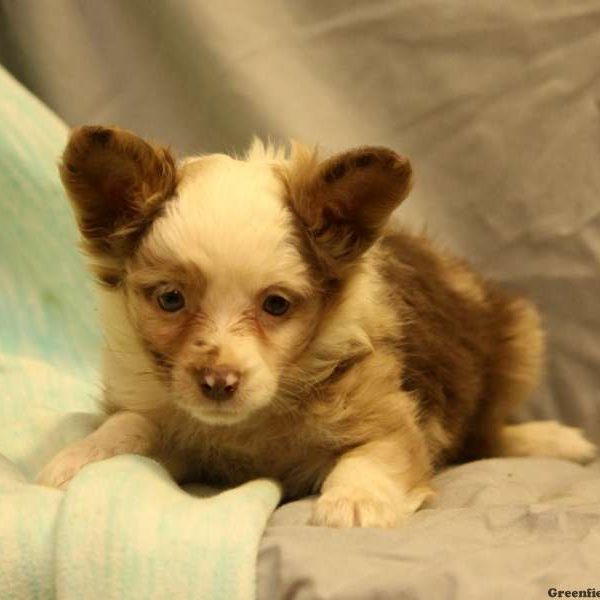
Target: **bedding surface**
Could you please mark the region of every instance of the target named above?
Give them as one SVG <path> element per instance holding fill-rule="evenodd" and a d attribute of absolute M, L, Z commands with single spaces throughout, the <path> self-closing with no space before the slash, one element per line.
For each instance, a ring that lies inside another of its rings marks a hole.
<path fill-rule="evenodd" d="M 271 517 L 261 545 L 258 570 L 258 596 L 259 600 L 291 599 L 298 600 L 433 599 L 437 600 L 532 599 L 548 598 L 548 589 L 581 590 L 590 587 L 600 589 L 600 462 L 584 467 L 556 459 L 488 459 L 451 468 L 436 477 L 434 482 L 438 495 L 397 530 L 332 530 L 306 526 L 314 498 L 306 499 L 281 506 Z"/>

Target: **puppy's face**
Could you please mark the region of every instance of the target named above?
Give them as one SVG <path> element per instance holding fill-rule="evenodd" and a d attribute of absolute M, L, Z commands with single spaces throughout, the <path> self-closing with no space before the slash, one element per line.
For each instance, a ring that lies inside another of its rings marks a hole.
<path fill-rule="evenodd" d="M 256 151 L 245 161 L 218 154 L 192 160 L 177 168 L 167 150 L 150 145 L 130 133 L 115 129 L 84 128 L 74 131 L 62 161 L 61 176 L 72 200 L 87 249 L 99 278 L 124 296 L 132 326 L 158 377 L 167 384 L 169 399 L 205 423 L 231 425 L 276 402 L 287 370 L 308 350 L 335 292 L 352 272 L 364 251 L 373 244 L 389 215 L 407 193 L 410 182 L 409 162 L 388 150 L 372 148 L 346 153 L 319 164 L 314 155 L 300 149 L 288 160 L 276 160 Z"/>
<path fill-rule="evenodd" d="M 197 160 L 183 168 L 176 196 L 167 201 L 162 215 L 156 219 L 128 263 L 125 282 L 131 317 L 145 345 L 169 382 L 173 400 L 201 419 L 211 423 L 234 423 L 272 401 L 283 370 L 305 349 L 317 321 L 324 299 L 312 282 L 309 270 L 301 255 L 291 212 L 285 207 L 283 185 L 269 164 L 237 161 L 225 156 L 214 156 Z"/>

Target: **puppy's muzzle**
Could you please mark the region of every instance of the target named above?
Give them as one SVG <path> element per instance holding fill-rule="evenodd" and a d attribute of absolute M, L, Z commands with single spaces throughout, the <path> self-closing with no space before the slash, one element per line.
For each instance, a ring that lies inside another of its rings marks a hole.
<path fill-rule="evenodd" d="M 213 401 L 222 402 L 232 399 L 238 388 L 240 380 L 240 372 L 227 365 L 220 365 L 213 367 L 204 367 L 197 370 L 195 376 L 200 390 L 205 397 Z"/>

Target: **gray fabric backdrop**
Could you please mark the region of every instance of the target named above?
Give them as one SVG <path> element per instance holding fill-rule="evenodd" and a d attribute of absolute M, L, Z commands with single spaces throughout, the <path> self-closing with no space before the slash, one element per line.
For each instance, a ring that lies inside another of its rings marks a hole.
<path fill-rule="evenodd" d="M 301 0 L 282 2 L 232 0 L 212 1 L 87 0 L 7 0 L 0 2 L 0 61 L 70 124 L 115 123 L 171 144 L 183 152 L 242 150 L 254 133 L 279 139 L 293 137 L 334 150 L 365 143 L 386 144 L 413 157 L 418 186 L 397 217 L 417 228 L 426 225 L 431 236 L 468 258 L 485 273 L 532 297 L 543 311 L 550 347 L 545 382 L 521 416 L 556 417 L 582 426 L 600 441 L 600 308 L 600 3 L 596 0 L 467 1 Z"/>

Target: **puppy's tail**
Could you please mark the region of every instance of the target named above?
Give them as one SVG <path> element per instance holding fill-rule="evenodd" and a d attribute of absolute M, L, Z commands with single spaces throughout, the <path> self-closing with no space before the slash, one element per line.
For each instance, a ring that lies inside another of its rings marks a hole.
<path fill-rule="evenodd" d="M 509 457 L 543 456 L 568 460 L 582 464 L 586 464 L 594 460 L 598 452 L 597 446 L 586 439 L 580 429 L 562 425 L 555 421 L 533 421 L 522 424 L 503 427 L 500 433 L 500 440 L 499 455 Z"/>

